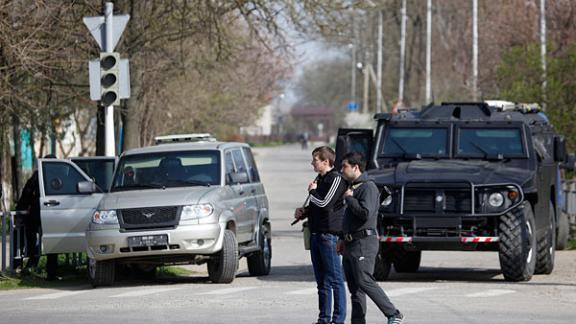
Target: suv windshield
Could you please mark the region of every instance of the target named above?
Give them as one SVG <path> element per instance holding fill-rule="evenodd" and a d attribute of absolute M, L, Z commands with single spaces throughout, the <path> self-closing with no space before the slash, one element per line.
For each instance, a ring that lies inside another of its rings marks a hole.
<path fill-rule="evenodd" d="M 124 156 L 119 162 L 111 191 L 148 189 L 189 186 L 203 186 L 216 185 L 220 184 L 220 152 L 216 150 L 195 150 L 193 151 L 166 152 L 132 155 Z"/>
<path fill-rule="evenodd" d="M 430 156 L 446 156 L 448 153 L 448 128 L 408 128 L 390 127 L 387 132 L 382 152 L 383 156 L 402 157 L 406 157 L 411 155 Z"/>
<path fill-rule="evenodd" d="M 520 129 L 516 128 L 510 128 L 506 129 L 502 128 L 492 128 L 488 129 L 484 128 L 460 128 L 458 133 L 457 152 L 457 156 L 478 157 L 482 157 L 496 156 L 500 155 L 504 157 L 515 157 L 524 156 L 524 150 L 522 142 L 522 137 Z"/>

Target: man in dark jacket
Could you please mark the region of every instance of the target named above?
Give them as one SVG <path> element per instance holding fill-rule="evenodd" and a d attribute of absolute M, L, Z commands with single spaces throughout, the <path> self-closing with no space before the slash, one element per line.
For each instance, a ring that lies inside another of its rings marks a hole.
<path fill-rule="evenodd" d="M 319 317 L 317 323 L 325 324 L 332 323 L 340 324 L 344 323 L 346 315 L 346 297 L 340 257 L 336 252 L 337 237 L 342 234 L 342 219 L 344 211 L 344 207 L 342 195 L 348 187 L 341 176 L 334 168 L 335 153 L 332 149 L 326 146 L 315 148 L 312 154 L 312 165 L 318 176 L 308 187 L 310 202 L 307 208 L 297 208 L 295 214 L 296 219 L 308 218 L 310 233 L 310 253 L 317 285 L 319 302 Z M 334 301 L 334 310 L 332 314 L 332 297 Z"/>
<path fill-rule="evenodd" d="M 347 282 L 351 294 L 352 310 L 352 324 L 365 324 L 366 306 L 366 294 L 375 303 L 388 319 L 388 324 L 398 324 L 402 323 L 404 316 L 390 301 L 382 289 L 376 282 L 373 276 L 375 261 L 379 247 L 379 243 L 377 231 L 377 218 L 379 206 L 379 192 L 374 182 L 370 181 L 365 173 L 365 161 L 360 153 L 348 153 L 342 158 L 342 176 L 351 183 L 351 188 L 344 193 L 346 206 L 343 225 L 343 240 L 338 242 L 338 252 L 343 254 L 343 264 Z"/>

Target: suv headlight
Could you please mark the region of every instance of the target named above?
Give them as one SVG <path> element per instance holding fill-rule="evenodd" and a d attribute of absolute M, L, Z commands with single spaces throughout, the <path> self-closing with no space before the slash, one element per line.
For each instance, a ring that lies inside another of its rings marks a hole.
<path fill-rule="evenodd" d="M 117 214 L 115 210 L 98 210 L 93 214 L 92 221 L 93 223 L 98 224 L 118 224 L 118 219 Z"/>
<path fill-rule="evenodd" d="M 214 209 L 211 204 L 198 204 L 194 205 L 189 205 L 183 206 L 181 213 L 181 220 L 187 220 L 203 218 L 212 215 Z"/>

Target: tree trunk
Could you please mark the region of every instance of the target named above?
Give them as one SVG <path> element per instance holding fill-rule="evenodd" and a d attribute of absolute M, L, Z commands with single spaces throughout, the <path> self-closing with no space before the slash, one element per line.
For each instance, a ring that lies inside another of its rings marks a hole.
<path fill-rule="evenodd" d="M 12 114 L 13 124 L 13 135 L 14 151 L 14 155 L 12 158 L 12 195 L 15 201 L 19 198 L 20 193 L 21 165 L 21 143 L 20 130 L 19 119 L 17 114 Z"/>

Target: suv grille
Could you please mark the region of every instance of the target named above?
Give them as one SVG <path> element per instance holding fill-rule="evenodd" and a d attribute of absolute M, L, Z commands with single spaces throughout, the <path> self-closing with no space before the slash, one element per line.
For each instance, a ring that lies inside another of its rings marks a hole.
<path fill-rule="evenodd" d="M 470 184 L 447 183 L 445 184 L 410 184 L 405 187 L 404 192 L 403 213 L 428 213 L 437 214 L 472 213 L 472 202 Z M 440 201 L 436 201 L 436 197 L 443 197 Z"/>
<path fill-rule="evenodd" d="M 172 227 L 178 224 L 179 220 L 179 207 L 175 206 L 169 206 L 167 207 L 154 207 L 130 209 L 123 209 L 119 211 L 120 223 L 121 228 L 128 229 L 142 229 L 149 228 Z"/>

